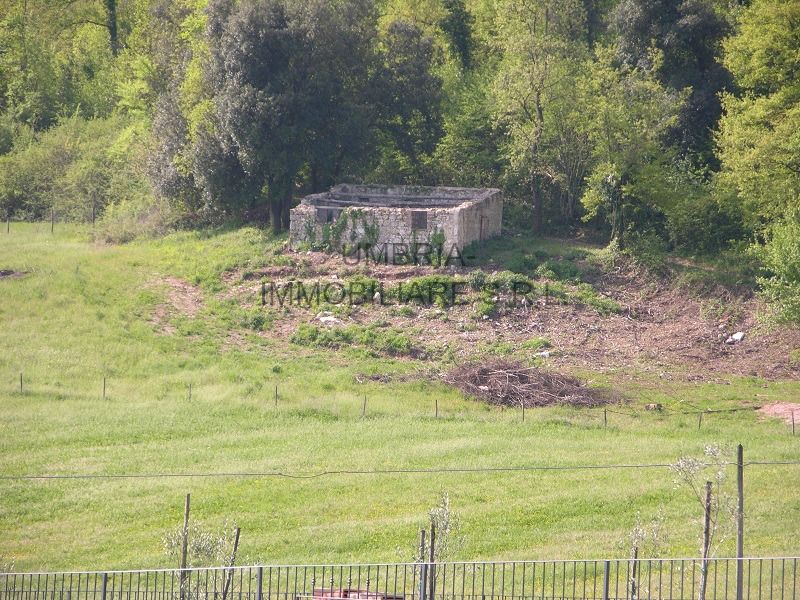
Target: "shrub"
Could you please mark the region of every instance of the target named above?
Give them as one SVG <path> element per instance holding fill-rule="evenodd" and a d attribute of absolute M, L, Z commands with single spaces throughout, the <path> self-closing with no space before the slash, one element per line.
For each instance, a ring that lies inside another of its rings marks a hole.
<path fill-rule="evenodd" d="M 492 276 L 489 282 L 493 288 L 499 291 L 511 292 L 515 290 L 515 286 L 530 286 L 531 290 L 534 287 L 532 281 L 527 277 L 521 274 L 506 270 L 499 272 Z"/>
<path fill-rule="evenodd" d="M 130 120 L 120 116 L 89 120 L 76 116 L 63 120 L 51 129 L 33 136 L 20 135 L 15 141 L 12 151 L 0 157 L 0 207 L 15 217 L 31 220 L 47 218 L 52 208 L 59 219 L 86 221 L 92 218 L 93 212 L 98 215 L 114 200 L 126 201 L 135 198 L 150 197 L 150 188 L 140 167 L 146 139 L 146 122 Z"/>
<path fill-rule="evenodd" d="M 373 351 L 394 355 L 410 355 L 414 349 L 410 339 L 401 331 L 394 329 L 383 329 L 373 326 L 350 325 L 341 327 L 324 328 L 308 324 L 300 324 L 291 338 L 292 342 L 299 345 L 312 346 L 328 348 L 339 348 L 349 346 L 360 346 Z"/>
<path fill-rule="evenodd" d="M 562 301 L 566 301 L 569 296 L 569 292 L 566 286 L 559 282 L 551 282 L 539 285 L 534 288 L 535 293 L 548 299 L 553 299 Z"/>
<path fill-rule="evenodd" d="M 274 316 L 272 313 L 260 308 L 254 308 L 244 311 L 240 323 L 241 326 L 254 331 L 264 331 L 271 328 L 274 320 Z"/>
<path fill-rule="evenodd" d="M 154 198 L 150 196 L 143 195 L 114 202 L 108 206 L 96 226 L 94 234 L 96 240 L 111 243 L 126 243 L 142 237 L 153 237 L 162 236 L 174 230 L 180 217 L 175 208 L 167 200 Z"/>
<path fill-rule="evenodd" d="M 775 319 L 782 322 L 800 323 L 800 243 L 800 217 L 795 215 L 773 226 L 769 239 L 765 245 L 754 249 L 755 254 L 762 259 L 767 274 L 758 279 L 764 294 L 774 311 Z"/>
<path fill-rule="evenodd" d="M 468 276 L 468 282 L 470 287 L 475 291 L 479 291 L 484 288 L 488 280 L 488 274 L 481 269 L 477 269 L 470 272 Z"/>
<path fill-rule="evenodd" d="M 552 347 L 552 345 L 550 341 L 545 338 L 538 337 L 527 340 L 520 345 L 522 349 L 534 351 Z"/>
<path fill-rule="evenodd" d="M 566 281 L 575 282 L 579 281 L 582 273 L 580 269 L 572 262 L 566 261 L 562 261 L 548 260 L 537 267 L 536 272 L 537 276 L 560 281 Z"/>
<path fill-rule="evenodd" d="M 499 356 L 507 356 L 513 354 L 515 351 L 515 345 L 509 342 L 494 342 L 487 345 L 486 348 L 486 352 L 492 354 Z"/>
<path fill-rule="evenodd" d="M 577 302 L 593 308 L 599 315 L 606 315 L 621 312 L 622 308 L 616 301 L 611 298 L 601 295 L 588 283 L 582 283 L 577 286 L 577 291 L 572 295 L 572 299 Z"/>
<path fill-rule="evenodd" d="M 624 252 L 639 266 L 657 275 L 664 275 L 668 272 L 667 257 L 667 245 L 663 238 L 656 233 L 651 231 L 645 232 L 630 232 L 627 238 L 627 244 Z"/>
<path fill-rule="evenodd" d="M 676 249 L 694 254 L 709 255 L 729 246 L 732 240 L 745 239 L 749 233 L 746 229 L 740 202 L 719 202 L 710 194 L 692 194 L 686 200 L 673 207 L 668 214 L 668 227 L 670 238 Z"/>
<path fill-rule="evenodd" d="M 409 279 L 402 283 L 402 289 L 399 283 L 391 288 L 386 296 L 394 298 L 401 302 L 409 302 L 413 301 L 417 304 L 427 305 L 434 304 L 442 308 L 452 305 L 457 300 L 456 287 L 457 285 L 459 294 L 463 293 L 463 284 L 468 283 L 460 278 L 444 275 L 428 275 Z"/>
<path fill-rule="evenodd" d="M 540 260 L 532 254 L 524 254 L 523 255 L 515 256 L 509 259 L 506 264 L 509 270 L 522 273 L 529 272 L 535 269 L 539 264 Z"/>
<path fill-rule="evenodd" d="M 800 348 L 790 351 L 789 356 L 789 360 L 790 364 L 795 365 L 800 365 Z"/>
<path fill-rule="evenodd" d="M 484 317 L 491 318 L 496 312 L 496 303 L 489 299 L 482 298 L 474 303 L 474 316 L 479 319 Z"/>

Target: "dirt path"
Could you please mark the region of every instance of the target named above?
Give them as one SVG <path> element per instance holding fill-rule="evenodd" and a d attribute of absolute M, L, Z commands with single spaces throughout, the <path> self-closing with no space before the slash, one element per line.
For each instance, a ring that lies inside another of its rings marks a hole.
<path fill-rule="evenodd" d="M 199 288 L 181 279 L 173 277 L 157 278 L 153 283 L 154 287 L 166 287 L 166 303 L 157 305 L 150 320 L 160 333 L 167 335 L 174 335 L 177 331 L 176 327 L 170 322 L 172 316 L 177 315 L 194 318 L 203 307 L 203 298 Z"/>

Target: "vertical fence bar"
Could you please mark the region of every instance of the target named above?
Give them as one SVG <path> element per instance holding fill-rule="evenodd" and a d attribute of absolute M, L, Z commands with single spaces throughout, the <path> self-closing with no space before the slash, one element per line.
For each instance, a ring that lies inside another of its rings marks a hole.
<path fill-rule="evenodd" d="M 603 586 L 602 591 L 602 600 L 609 600 L 609 585 L 610 565 L 610 561 L 605 559 L 604 564 Z"/>
<path fill-rule="evenodd" d="M 740 443 L 737 447 L 737 496 L 736 519 L 737 528 L 736 549 L 736 600 L 742 600 L 743 571 L 744 541 L 744 488 L 743 480 L 744 474 L 743 447 Z"/>

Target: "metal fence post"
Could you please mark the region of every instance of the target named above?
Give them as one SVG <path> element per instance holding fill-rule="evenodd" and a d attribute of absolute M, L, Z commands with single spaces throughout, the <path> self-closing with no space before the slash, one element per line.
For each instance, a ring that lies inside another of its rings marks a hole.
<path fill-rule="evenodd" d="M 108 579 L 108 574 L 103 572 L 102 577 L 101 596 L 101 600 L 106 600 L 107 589 Z"/>
<path fill-rule="evenodd" d="M 602 595 L 602 600 L 609 600 L 609 591 L 610 569 L 610 561 L 605 559 L 604 564 L 603 586 Z"/>
<path fill-rule="evenodd" d="M 422 529 L 420 532 L 420 580 L 419 584 L 420 588 L 419 596 L 419 600 L 425 600 L 427 593 L 427 570 L 425 560 L 425 544 L 426 530 Z"/>
<path fill-rule="evenodd" d="M 257 570 L 257 583 L 256 596 L 256 600 L 262 600 L 262 594 L 263 572 L 263 566 L 259 566 Z"/>
<path fill-rule="evenodd" d="M 736 600 L 742 600 L 743 596 L 743 588 L 744 524 L 744 484 L 743 480 L 744 474 L 743 447 L 740 443 L 737 448 L 737 500 L 736 521 L 737 527 L 736 550 Z"/>

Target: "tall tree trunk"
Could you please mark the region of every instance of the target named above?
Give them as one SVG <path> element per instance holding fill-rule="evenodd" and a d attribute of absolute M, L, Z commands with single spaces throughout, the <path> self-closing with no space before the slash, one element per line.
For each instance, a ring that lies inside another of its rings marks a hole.
<path fill-rule="evenodd" d="M 282 222 L 282 205 L 281 196 L 279 195 L 270 194 L 269 204 L 270 212 L 270 222 L 273 233 L 280 233 Z"/>
<path fill-rule="evenodd" d="M 117 0 L 104 0 L 106 9 L 106 21 L 109 34 L 111 52 L 113 56 L 117 56 L 119 49 L 118 31 L 117 22 Z"/>
<path fill-rule="evenodd" d="M 586 18 L 586 39 L 587 45 L 590 50 L 593 50 L 597 36 L 596 33 L 599 27 L 599 16 L 595 0 L 583 0 Z"/>
<path fill-rule="evenodd" d="M 541 233 L 543 229 L 543 200 L 541 192 L 539 188 L 537 177 L 533 176 L 530 184 L 533 206 L 533 232 L 537 234 Z"/>
<path fill-rule="evenodd" d="M 23 73 L 26 73 L 28 68 L 27 34 L 28 2 L 27 0 L 23 0 L 22 5 L 22 17 L 20 21 L 20 33 L 22 54 L 20 64 L 20 68 Z"/>
<path fill-rule="evenodd" d="M 623 233 L 624 229 L 624 215 L 621 196 L 616 196 L 612 205 L 612 240 L 616 240 L 619 249 L 624 249 L 624 237 Z"/>
<path fill-rule="evenodd" d="M 282 199 L 281 213 L 282 221 L 282 226 L 284 230 L 289 230 L 290 226 L 290 212 L 292 201 L 292 190 L 293 186 L 291 184 L 287 186 Z"/>

